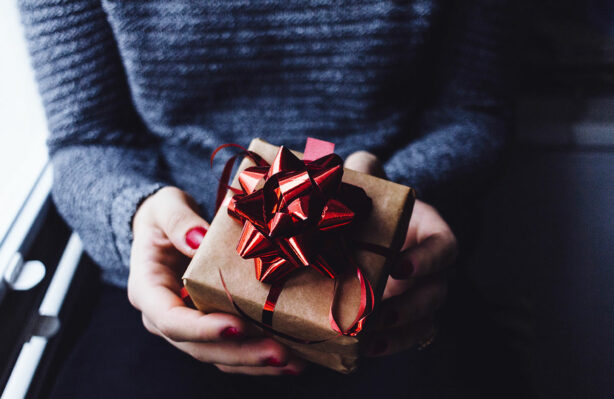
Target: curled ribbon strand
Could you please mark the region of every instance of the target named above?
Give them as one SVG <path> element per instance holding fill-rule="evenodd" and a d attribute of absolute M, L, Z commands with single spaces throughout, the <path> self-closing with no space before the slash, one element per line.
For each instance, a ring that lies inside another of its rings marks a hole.
<path fill-rule="evenodd" d="M 374 297 L 372 286 L 352 259 L 351 253 L 345 244 L 343 233 L 350 224 L 370 210 L 371 202 L 363 189 L 342 182 L 343 167 L 341 158 L 332 152 L 318 158 L 308 161 L 302 161 L 283 145 L 270 165 L 257 154 L 236 144 L 227 144 L 217 148 L 212 154 L 211 161 L 221 149 L 231 147 L 239 148 L 242 152 L 230 158 L 224 167 L 218 190 L 216 209 L 220 207 L 229 188 L 234 194 L 228 203 L 228 214 L 244 225 L 237 249 L 238 254 L 245 259 L 254 259 L 256 277 L 261 282 L 271 284 L 268 296 L 263 308 L 261 323 L 247 316 L 236 304 L 227 288 L 220 270 L 220 277 L 228 298 L 238 312 L 268 331 L 296 342 L 313 343 L 324 341 L 307 341 L 294 338 L 272 329 L 273 313 L 284 283 L 292 272 L 305 267 L 314 269 L 323 275 L 334 280 L 335 287 L 329 315 L 330 327 L 340 335 L 354 336 L 362 330 L 364 321 L 373 309 Z M 354 322 L 345 330 L 341 329 L 332 311 L 337 298 L 339 274 L 354 270 L 360 283 L 360 305 Z M 257 165 L 247 168 L 239 174 L 238 179 L 241 189 L 231 188 L 228 183 L 235 161 L 242 155 L 250 158 Z M 332 151 L 332 144 L 326 143 L 328 148 Z"/>

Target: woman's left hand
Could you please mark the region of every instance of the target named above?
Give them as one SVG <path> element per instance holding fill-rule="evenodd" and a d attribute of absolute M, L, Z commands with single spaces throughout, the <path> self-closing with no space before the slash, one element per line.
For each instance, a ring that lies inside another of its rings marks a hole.
<path fill-rule="evenodd" d="M 447 289 L 445 271 L 454 261 L 457 251 L 456 238 L 447 224 L 433 207 L 419 200 L 416 200 L 400 258 L 393 267 L 384 291 L 383 298 L 375 318 L 370 342 L 366 345 L 366 356 L 379 356 L 391 354 L 408 349 L 431 337 L 434 333 L 434 313 L 444 302 Z M 379 160 L 369 152 L 360 151 L 349 156 L 344 164 L 347 168 L 381 177 L 385 176 Z"/>

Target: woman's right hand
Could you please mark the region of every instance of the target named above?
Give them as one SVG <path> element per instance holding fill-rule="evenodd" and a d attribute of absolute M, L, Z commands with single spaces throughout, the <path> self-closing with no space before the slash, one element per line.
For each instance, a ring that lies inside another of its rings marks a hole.
<path fill-rule="evenodd" d="M 223 313 L 205 314 L 186 306 L 178 294 L 182 286 L 181 277 L 190 258 L 194 255 L 208 228 L 208 223 L 197 214 L 194 200 L 187 194 L 177 188 L 169 186 L 161 189 L 144 201 L 137 210 L 133 220 L 133 238 L 128 285 L 128 296 L 132 305 L 142 312 L 143 324 L 148 331 L 165 339 L 174 346 L 200 361 L 211 363 L 224 372 L 260 375 L 300 374 L 305 365 L 300 359 L 292 357 L 284 346 L 269 338 L 249 336 L 247 323 L 235 315 Z"/>

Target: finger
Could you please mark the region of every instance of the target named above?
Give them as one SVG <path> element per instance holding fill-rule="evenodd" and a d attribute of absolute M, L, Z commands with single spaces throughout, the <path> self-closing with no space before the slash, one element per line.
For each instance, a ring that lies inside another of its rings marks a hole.
<path fill-rule="evenodd" d="M 242 341 L 226 341 L 214 343 L 178 342 L 166 339 L 173 345 L 182 351 L 187 353 L 196 359 L 202 362 L 211 363 L 228 366 L 257 367 L 276 367 L 280 368 L 288 365 L 290 358 L 288 351 L 280 344 L 273 340 L 268 338 L 262 339 L 250 339 Z"/>
<path fill-rule="evenodd" d="M 161 227 L 164 232 L 175 248 L 188 257 L 193 257 L 195 253 L 206 233 L 209 225 L 203 218 L 197 214 L 194 200 L 186 193 L 174 187 L 168 187 L 160 195 L 157 199 L 157 205 L 155 215 L 156 224 Z"/>
<path fill-rule="evenodd" d="M 452 264 L 456 255 L 456 239 L 449 229 L 447 232 L 436 233 L 417 245 L 405 251 L 401 256 L 400 263 L 404 262 L 412 268 L 413 268 L 412 277 L 417 277 L 440 272 Z"/>
<path fill-rule="evenodd" d="M 383 178 L 387 177 L 379 159 L 375 155 L 370 153 L 366 151 L 358 151 L 353 153 L 347 157 L 344 163 L 344 167 L 350 169 L 360 172 Z"/>
<path fill-rule="evenodd" d="M 456 239 L 450 230 L 433 234 L 418 244 L 404 251 L 395 265 L 391 270 L 391 277 L 398 279 L 406 279 L 410 277 L 415 277 L 422 276 L 439 272 L 452 264 L 456 255 Z"/>
<path fill-rule="evenodd" d="M 411 289 L 416 282 L 416 280 L 411 278 L 407 279 L 395 279 L 389 276 L 387 280 L 382 298 L 382 301 L 394 296 L 400 295 L 406 292 Z"/>
<path fill-rule="evenodd" d="M 443 277 L 422 279 L 415 284 L 412 289 L 401 295 L 392 297 L 382 302 L 379 309 L 374 327 L 376 329 L 389 329 L 405 325 L 432 316 L 434 312 L 442 306 L 445 301 L 447 290 L 447 285 Z"/>
<path fill-rule="evenodd" d="M 378 356 L 383 356 L 395 353 L 412 348 L 428 336 L 431 336 L 434 329 L 434 323 L 432 319 L 424 319 L 413 324 L 398 328 L 384 331 L 374 332 L 366 348 L 365 355 L 373 357 Z"/>
<path fill-rule="evenodd" d="M 141 264 L 131 267 L 128 283 L 128 297 L 133 306 L 140 310 L 161 334 L 177 341 L 215 341 L 230 337 L 239 338 L 246 335 L 247 327 L 244 321 L 233 315 L 222 313 L 205 314 L 197 310 L 186 307 L 183 301 L 177 294 L 181 286 L 173 271 L 163 265 L 153 262 L 145 266 L 146 261 L 141 261 Z"/>
<path fill-rule="evenodd" d="M 234 366 L 216 365 L 217 368 L 226 373 L 250 375 L 263 375 L 278 376 L 283 375 L 298 376 L 303 372 L 306 366 L 306 362 L 300 359 L 296 358 L 288 362 L 289 363 L 284 367 L 273 367 L 269 366 L 261 367 Z"/>
<path fill-rule="evenodd" d="M 416 200 L 410 223 L 400 259 L 392 266 L 391 275 L 397 279 L 405 279 L 410 277 L 434 273 L 450 265 L 456 256 L 457 246 L 456 238 L 445 221 L 433 207 L 421 201 Z"/>
<path fill-rule="evenodd" d="M 213 342 L 233 338 L 238 339 L 244 337 L 247 329 L 244 322 L 236 316 L 224 313 L 217 313 L 205 314 L 197 310 L 186 307 L 182 300 L 171 290 L 163 285 L 153 285 L 146 281 L 137 286 L 129 286 L 129 292 L 134 292 L 130 297 L 133 304 L 137 309 L 141 310 L 147 319 L 156 329 L 162 335 L 176 342 L 190 341 L 205 342 Z"/>

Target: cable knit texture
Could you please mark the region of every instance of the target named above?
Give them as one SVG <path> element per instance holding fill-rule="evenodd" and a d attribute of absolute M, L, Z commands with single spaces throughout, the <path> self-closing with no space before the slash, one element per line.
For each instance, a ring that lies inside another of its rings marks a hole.
<path fill-rule="evenodd" d="M 423 199 L 441 205 L 482 186 L 506 141 L 502 38 L 505 26 L 499 1 L 380 0 L 376 1 L 290 0 L 161 1 L 121 0 L 20 0 L 21 11 L 51 134 L 48 142 L 55 173 L 54 199 L 67 221 L 81 235 L 87 252 L 103 267 L 105 280 L 121 286 L 126 282 L 131 241 L 131 219 L 141 200 L 168 183 L 186 190 L 201 204 L 203 215 L 210 220 L 221 162 L 212 169 L 208 165 L 209 155 L 218 145 L 229 142 L 247 145 L 253 136 L 300 149 L 308 135 L 335 142 L 341 156 L 363 149 L 376 153 L 384 162 L 389 178 L 416 187 Z"/>

